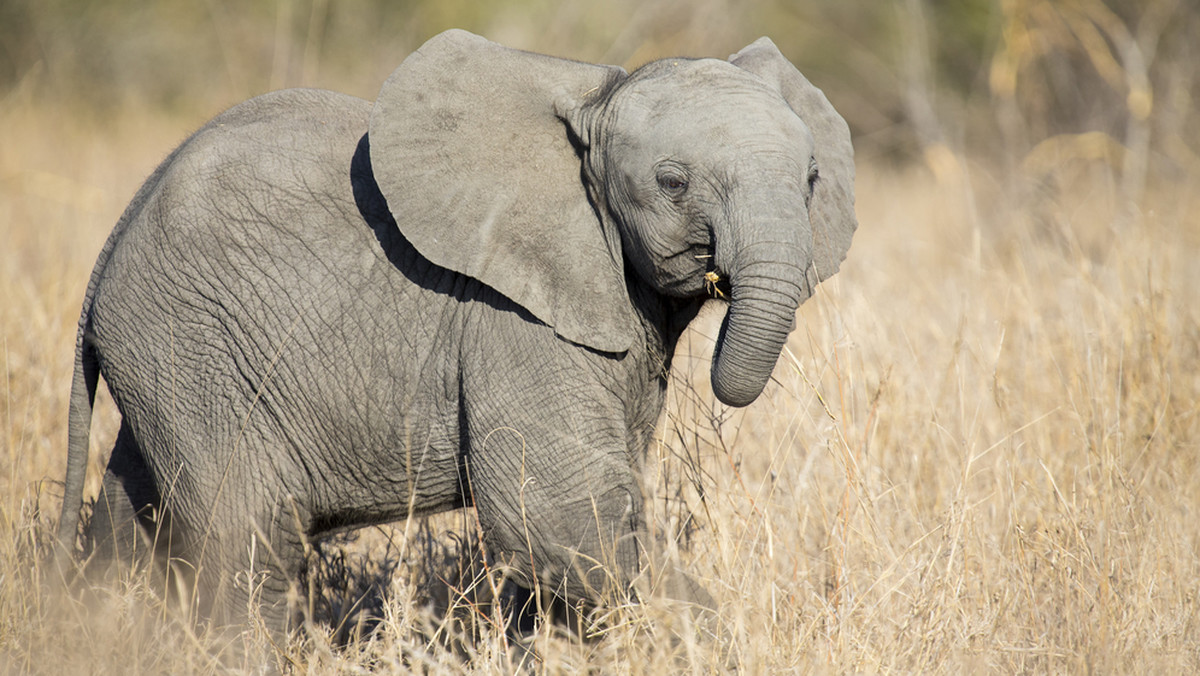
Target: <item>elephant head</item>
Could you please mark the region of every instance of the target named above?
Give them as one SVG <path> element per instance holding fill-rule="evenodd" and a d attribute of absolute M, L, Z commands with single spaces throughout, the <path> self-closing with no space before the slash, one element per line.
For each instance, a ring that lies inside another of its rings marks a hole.
<path fill-rule="evenodd" d="M 714 392 L 724 403 L 743 407 L 761 394 L 794 322 L 795 310 L 819 282 L 837 271 L 856 226 L 853 208 L 853 153 L 847 126 L 825 98 L 764 37 L 727 60 L 671 59 L 653 62 L 629 74 L 617 67 L 586 64 L 514 50 L 459 30 L 435 37 L 407 58 L 383 86 L 372 113 L 369 130 L 372 170 L 400 230 L 422 255 L 440 266 L 474 277 L 512 299 L 569 341 L 602 351 L 623 352 L 641 335 L 624 280 L 626 266 L 661 295 L 684 298 L 714 293 L 730 300 L 711 369 Z"/>

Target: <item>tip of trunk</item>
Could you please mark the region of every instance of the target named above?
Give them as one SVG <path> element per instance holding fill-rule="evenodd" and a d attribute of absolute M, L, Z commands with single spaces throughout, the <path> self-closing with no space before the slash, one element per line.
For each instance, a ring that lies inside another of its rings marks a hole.
<path fill-rule="evenodd" d="M 777 349 L 772 356 L 769 349 L 764 351 L 740 349 L 730 349 L 727 340 L 730 315 L 728 312 L 721 326 L 714 353 L 711 368 L 711 382 L 714 393 L 721 402 L 732 407 L 745 407 L 758 398 L 764 389 L 772 373 L 775 359 L 770 359 L 770 364 L 758 363 L 769 355 L 777 358 L 778 353 Z"/>
<path fill-rule="evenodd" d="M 752 388 L 737 389 L 737 388 L 731 390 L 717 385 L 714 377 L 714 392 L 719 400 L 726 405 L 733 407 L 745 407 L 754 402 L 765 387 L 765 385 L 756 389 Z"/>

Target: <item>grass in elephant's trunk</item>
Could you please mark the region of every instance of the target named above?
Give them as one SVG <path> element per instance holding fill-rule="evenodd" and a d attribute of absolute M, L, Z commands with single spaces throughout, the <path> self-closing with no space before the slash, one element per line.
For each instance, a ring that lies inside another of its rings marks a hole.
<path fill-rule="evenodd" d="M 1188 514 L 1200 511 L 1200 284 L 1197 176 L 1151 185 L 1141 213 L 1116 200 L 1109 169 L 1074 164 L 1059 171 L 1056 191 L 1041 186 L 1018 202 L 986 163 L 939 180 L 921 169 L 893 173 L 866 160 L 858 183 L 860 231 L 845 265 L 798 313 L 797 327 L 762 399 L 743 411 L 717 405 L 705 376 L 720 313 L 708 309 L 680 343 L 666 413 L 645 463 L 652 535 L 717 598 L 729 651 L 746 671 L 1033 671 L 1192 672 L 1197 666 L 1195 580 L 1200 578 L 1200 535 Z M 46 564 L 60 494 L 72 349 L 79 303 L 94 256 L 128 196 L 189 124 L 153 117 L 127 118 L 100 134 L 42 110 L 4 111 L 0 172 L 0 222 L 7 223 L 0 258 L 0 328 L 3 332 L 3 444 L 0 448 L 0 671 L 22 673 L 212 673 L 220 639 L 179 621 L 150 576 L 65 595 L 52 590 L 54 570 Z M 330 568 L 314 572 L 326 621 L 285 651 L 304 673 L 406 670 L 491 672 L 511 668 L 512 653 L 487 612 L 469 604 L 462 578 L 431 575 L 474 521 L 463 512 L 443 517 L 444 531 L 404 522 L 320 549 Z M 723 669 L 714 644 L 669 640 L 689 617 L 655 597 L 610 609 L 599 641 L 543 625 L 534 644 L 543 670 L 648 673 Z M 101 468 L 116 432 L 112 404 L 102 401 L 94 433 L 88 495 L 95 496 Z M 381 618 L 373 640 L 337 645 L 356 623 L 354 611 L 370 605 Z M 456 604 L 480 620 L 470 631 L 440 622 L 437 607 Z M 431 580 L 443 585 L 440 599 L 423 591 Z"/>

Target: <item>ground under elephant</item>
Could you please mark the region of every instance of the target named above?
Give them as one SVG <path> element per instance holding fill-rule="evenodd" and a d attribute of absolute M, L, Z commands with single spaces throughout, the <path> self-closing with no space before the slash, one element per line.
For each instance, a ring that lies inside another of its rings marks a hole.
<path fill-rule="evenodd" d="M 764 38 L 728 59 L 657 60 L 633 72 L 512 50 L 463 31 L 438 34 L 401 64 L 372 103 L 325 90 L 287 90 L 254 98 L 218 116 L 177 148 L 141 187 L 105 244 L 91 276 L 80 319 L 71 399 L 68 464 L 60 540 L 75 551 L 94 393 L 102 375 L 123 418 L 87 535 L 106 556 L 120 557 L 150 536 L 197 570 L 197 586 L 219 616 L 236 622 L 251 593 L 238 571 L 265 571 L 257 607 L 278 631 L 287 626 L 286 590 L 303 565 L 303 538 L 472 504 L 489 554 L 509 563 L 520 581 L 571 599 L 591 599 L 607 583 L 628 584 L 646 557 L 638 464 L 663 407 L 666 377 L 679 335 L 710 296 L 728 302 L 711 369 L 715 396 L 731 406 L 746 406 L 762 392 L 793 324 L 797 307 L 840 266 L 855 230 L 853 153 L 847 126 L 829 102 Z"/>

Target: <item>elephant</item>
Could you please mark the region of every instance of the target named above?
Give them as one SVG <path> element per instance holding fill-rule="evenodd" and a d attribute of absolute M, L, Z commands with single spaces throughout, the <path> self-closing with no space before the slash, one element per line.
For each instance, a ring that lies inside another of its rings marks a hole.
<path fill-rule="evenodd" d="M 848 126 L 819 91 L 764 37 L 728 58 L 663 58 L 631 71 L 516 50 L 454 29 L 434 37 L 402 61 L 372 102 L 329 91 L 299 88 L 265 94 L 230 108 L 186 139 L 146 180 L 118 221 L 91 272 L 79 321 L 70 402 L 66 480 L 58 539 L 72 557 L 83 541 L 110 562 L 150 544 L 190 567 L 203 613 L 236 626 L 251 606 L 276 633 L 295 622 L 287 594 L 304 567 L 304 543 L 336 532 L 459 508 L 473 508 L 488 557 L 508 565 L 519 588 L 548 590 L 559 599 L 595 603 L 608 584 L 629 587 L 649 557 L 639 468 L 661 414 L 676 341 L 706 301 L 726 307 L 711 365 L 712 391 L 727 406 L 747 406 L 763 392 L 803 301 L 840 267 L 855 231 L 853 150 Z M 79 528 L 95 389 L 102 376 L 121 416 L 120 425 L 90 521 Z"/>

